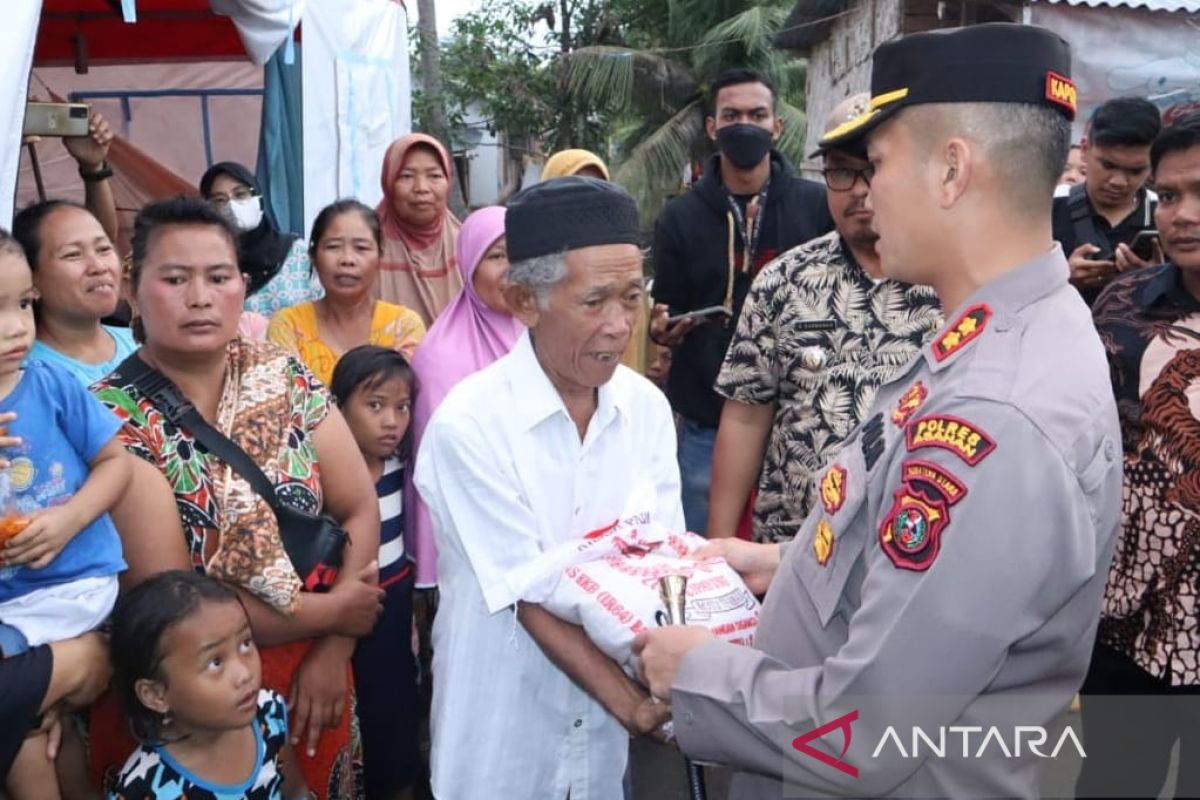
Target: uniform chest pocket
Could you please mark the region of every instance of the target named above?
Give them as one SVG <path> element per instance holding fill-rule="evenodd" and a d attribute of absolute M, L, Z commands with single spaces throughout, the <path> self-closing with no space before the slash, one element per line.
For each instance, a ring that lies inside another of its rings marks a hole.
<path fill-rule="evenodd" d="M 789 559 L 795 572 L 813 600 L 822 625 L 827 625 L 841 604 L 847 580 L 865 545 L 870 524 L 867 516 L 867 471 L 860 443 L 856 436 L 846 442 L 835 458 L 814 475 L 817 485 L 817 503 L 793 545 L 801 550 Z"/>

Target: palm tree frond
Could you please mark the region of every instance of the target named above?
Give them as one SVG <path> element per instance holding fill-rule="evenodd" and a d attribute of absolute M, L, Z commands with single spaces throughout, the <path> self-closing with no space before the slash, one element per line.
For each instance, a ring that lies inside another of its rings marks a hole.
<path fill-rule="evenodd" d="M 807 121 L 805 112 L 782 99 L 777 104 L 776 115 L 783 123 L 783 131 L 776 145 L 792 164 L 798 166 L 805 160 L 806 155 L 804 151 Z"/>
<path fill-rule="evenodd" d="M 775 5 L 755 5 L 718 23 L 707 30 L 701 38 L 693 61 L 698 71 L 705 74 L 718 72 L 723 66 L 739 61 L 749 66 L 759 66 L 758 62 L 764 61 L 778 55 L 773 46 L 773 36 L 782 25 L 788 14 L 788 8 Z"/>
<path fill-rule="evenodd" d="M 578 49 L 566 56 L 566 91 L 573 98 L 622 113 L 670 110 L 695 93 L 698 84 L 694 74 L 685 66 L 652 52 L 612 46 L 595 46 Z"/>
<path fill-rule="evenodd" d="M 632 148 L 627 157 L 616 169 L 615 179 L 631 191 L 638 200 L 644 213 L 652 218 L 661 204 L 661 198 L 680 184 L 682 170 L 690 161 L 695 142 L 703 136 L 704 122 L 702 101 L 698 98 L 691 101 L 658 128 L 644 137 Z"/>

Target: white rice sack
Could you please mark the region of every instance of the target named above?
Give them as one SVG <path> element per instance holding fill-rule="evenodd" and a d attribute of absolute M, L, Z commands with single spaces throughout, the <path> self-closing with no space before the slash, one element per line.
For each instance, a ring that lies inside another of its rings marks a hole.
<path fill-rule="evenodd" d="M 688 577 L 685 614 L 687 624 L 706 627 L 717 637 L 733 644 L 752 644 L 761 606 L 736 572 L 722 558 L 694 561 L 686 557 L 708 543 L 703 537 L 688 532 L 669 532 L 654 521 L 650 510 L 628 514 L 612 526 L 560 544 L 514 576 L 522 600 L 539 604 L 560 618 L 582 626 L 594 644 L 633 675 L 631 644 L 637 632 L 657 626 L 660 612 L 665 625 L 665 609 L 659 593 L 659 578 L 679 573 Z"/>

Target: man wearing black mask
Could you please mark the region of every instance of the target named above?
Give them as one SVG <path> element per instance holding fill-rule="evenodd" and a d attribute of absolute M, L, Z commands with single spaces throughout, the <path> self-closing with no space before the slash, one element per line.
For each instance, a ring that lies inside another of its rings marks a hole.
<path fill-rule="evenodd" d="M 749 287 L 759 269 L 779 254 L 833 229 L 822 185 L 796 177 L 790 165 L 772 145 L 782 132 L 782 122 L 775 113 L 777 91 L 768 78 L 750 69 L 731 69 L 720 74 L 710 85 L 706 132 L 720 150 L 708 162 L 704 175 L 693 190 L 667 203 L 656 221 L 653 254 L 655 307 L 651 322 L 651 338 L 658 343 L 676 348 L 666 390 L 675 411 L 682 417 L 679 451 L 685 517 L 689 531 L 706 532 L 712 454 L 723 401 L 713 388 Z M 720 306 L 724 310 L 671 321 L 669 317 Z"/>

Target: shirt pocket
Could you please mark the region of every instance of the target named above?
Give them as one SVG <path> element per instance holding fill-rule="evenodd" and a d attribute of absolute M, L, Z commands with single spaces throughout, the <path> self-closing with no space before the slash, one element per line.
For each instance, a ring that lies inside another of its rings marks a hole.
<path fill-rule="evenodd" d="M 776 353 L 776 370 L 780 378 L 780 393 L 795 404 L 810 405 L 816 392 L 827 380 L 828 371 L 834 366 L 838 351 L 829 337 L 839 335 L 834 331 L 816 330 L 780 331 Z M 809 321 L 815 325 L 834 321 L 834 319 Z"/>
<path fill-rule="evenodd" d="M 813 476 L 817 482 L 816 503 L 793 546 L 801 548 L 801 552 L 791 559 L 793 569 L 811 597 L 822 626 L 826 626 L 839 609 L 847 581 L 855 564 L 862 554 L 867 537 L 867 471 L 858 438 L 848 439 L 836 457 Z"/>

